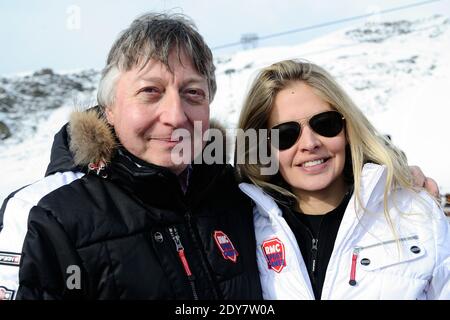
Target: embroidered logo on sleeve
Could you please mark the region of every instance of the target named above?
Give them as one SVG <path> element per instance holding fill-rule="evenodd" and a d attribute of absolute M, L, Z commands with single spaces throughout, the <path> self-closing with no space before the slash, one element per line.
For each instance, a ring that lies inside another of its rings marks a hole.
<path fill-rule="evenodd" d="M 20 261 L 21 255 L 17 253 L 7 252 L 0 252 L 0 265 L 5 265 L 18 266 L 20 265 Z"/>
<path fill-rule="evenodd" d="M 272 238 L 272 239 L 264 241 L 261 246 L 267 262 L 268 264 L 268 268 L 273 270 L 279 274 L 286 265 L 285 252 L 284 244 L 277 238 Z"/>
<path fill-rule="evenodd" d="M 225 259 L 231 260 L 232 262 L 236 263 L 238 255 L 238 253 L 228 236 L 223 232 L 221 231 L 214 231 L 213 237 L 216 243 L 224 258 Z"/>
<path fill-rule="evenodd" d="M 9 290 L 8 288 L 1 286 L 0 287 L 0 301 L 5 300 L 12 300 L 14 295 L 15 290 Z"/>

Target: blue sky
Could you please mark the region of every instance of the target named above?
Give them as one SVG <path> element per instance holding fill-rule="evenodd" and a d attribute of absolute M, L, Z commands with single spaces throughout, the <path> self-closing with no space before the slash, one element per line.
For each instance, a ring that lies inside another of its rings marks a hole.
<path fill-rule="evenodd" d="M 21 72 L 28 72 L 47 67 L 57 70 L 69 70 L 91 68 L 102 68 L 108 51 L 118 33 L 129 25 L 133 18 L 147 11 L 167 11 L 183 13 L 194 19 L 200 32 L 211 47 L 237 42 L 243 33 L 255 33 L 262 36 L 354 16 L 375 13 L 369 19 L 414 19 L 437 13 L 450 16 L 450 0 L 442 0 L 403 10 L 380 15 L 376 12 L 423 1 L 417 0 L 383 0 L 378 1 L 360 0 L 331 0 L 299 1 L 277 0 L 131 0 L 0 0 L 0 38 L 2 42 L 0 53 L 0 75 L 9 75 Z M 336 24 L 331 26 L 288 35 L 260 42 L 258 46 L 270 46 L 296 44 L 349 25 L 362 23 L 364 19 L 352 22 Z M 238 46 L 230 49 L 214 51 L 215 55 L 242 49 Z"/>

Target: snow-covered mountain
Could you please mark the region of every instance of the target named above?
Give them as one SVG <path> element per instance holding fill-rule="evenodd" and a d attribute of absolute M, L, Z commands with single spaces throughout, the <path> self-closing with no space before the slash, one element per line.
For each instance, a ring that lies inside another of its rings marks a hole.
<path fill-rule="evenodd" d="M 43 69 L 27 75 L 12 77 L 0 77 L 0 120 L 3 124 L 0 130 L 0 138 L 7 142 L 16 144 L 20 143 L 34 135 L 40 126 L 42 121 L 48 118 L 52 112 L 62 106 L 71 102 L 75 104 L 86 99 L 91 99 L 92 94 L 96 89 L 96 84 L 98 80 L 99 71 L 91 70 L 84 70 L 79 72 L 65 73 L 56 73 L 51 69 Z"/>
<path fill-rule="evenodd" d="M 394 143 L 405 151 L 411 164 L 419 164 L 426 174 L 436 179 L 443 192 L 450 192 L 450 168 L 446 160 L 450 158 L 449 138 L 450 104 L 446 95 L 450 87 L 450 19 L 443 16 L 433 16 L 413 21 L 396 21 L 362 24 L 357 27 L 343 29 L 307 43 L 295 46 L 262 48 L 243 51 L 230 55 L 222 55 L 216 57 L 218 91 L 211 108 L 211 115 L 230 128 L 235 127 L 245 94 L 258 69 L 279 60 L 291 58 L 307 59 L 324 67 L 346 88 L 350 95 L 382 133 L 390 134 Z M 46 69 L 31 74 L 10 78 L 0 77 L 0 167 L 2 171 L 0 186 L 0 200 L 13 190 L 41 178 L 47 165 L 53 136 L 66 121 L 74 105 L 89 106 L 94 101 L 99 72 L 92 70 L 62 74 Z"/>
<path fill-rule="evenodd" d="M 450 62 L 450 19 L 443 16 L 433 16 L 422 20 L 412 21 L 398 21 L 373 24 L 364 24 L 357 28 L 345 29 L 297 46 L 287 47 L 263 48 L 240 52 L 232 56 L 218 58 L 218 86 L 220 90 L 213 105 L 213 114 L 220 118 L 227 118 L 232 124 L 237 121 L 243 98 L 258 69 L 279 60 L 295 58 L 308 60 L 323 66 L 346 88 L 357 103 L 369 116 L 391 108 L 391 100 L 398 94 L 431 79 L 437 80 L 438 74 L 444 73 Z M 229 118 L 230 111 L 233 115 Z"/>

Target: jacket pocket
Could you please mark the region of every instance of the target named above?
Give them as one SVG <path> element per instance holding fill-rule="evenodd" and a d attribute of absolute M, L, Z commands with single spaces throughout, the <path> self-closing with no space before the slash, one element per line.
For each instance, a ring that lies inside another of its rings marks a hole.
<path fill-rule="evenodd" d="M 350 277 L 349 283 L 352 289 L 348 292 L 356 299 L 423 299 L 429 281 L 423 277 L 424 272 L 423 268 L 425 264 L 420 261 L 426 257 L 426 250 L 424 246 L 417 235 L 412 235 L 371 244 L 366 244 L 358 246 L 353 249 Z"/>
<path fill-rule="evenodd" d="M 371 271 L 380 270 L 385 268 L 410 262 L 422 258 L 426 252 L 425 248 L 421 243 L 417 235 L 413 235 L 411 236 L 403 237 L 363 246 L 359 246 L 354 249 L 354 253 L 357 253 L 358 257 L 358 265 L 362 270 Z"/>

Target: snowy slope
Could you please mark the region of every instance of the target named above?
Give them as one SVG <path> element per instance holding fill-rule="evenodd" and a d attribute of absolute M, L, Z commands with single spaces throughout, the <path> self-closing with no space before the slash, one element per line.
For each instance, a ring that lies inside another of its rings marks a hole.
<path fill-rule="evenodd" d="M 44 69 L 29 74 L 17 75 L 13 77 L 0 77 L 0 124 L 5 124 L 8 128 L 11 137 L 1 140 L 2 134 L 0 129 L 0 167 L 2 171 L 0 182 L 0 202 L 12 191 L 31 183 L 43 177 L 50 158 L 50 151 L 54 134 L 68 121 L 68 116 L 75 106 L 89 106 L 95 99 L 95 93 L 99 75 L 98 71 L 92 70 L 84 70 L 76 72 L 54 72 L 50 69 Z"/>
<path fill-rule="evenodd" d="M 12 191 L 23 186 L 31 183 L 43 177 L 50 159 L 50 152 L 54 134 L 68 121 L 68 116 L 73 108 L 72 106 L 64 106 L 57 109 L 45 120 L 39 121 L 39 127 L 35 134 L 19 144 L 0 148 L 1 159 L 0 160 L 0 167 L 2 171 L 2 178 L 0 184 L 0 197 L 1 201 Z"/>
<path fill-rule="evenodd" d="M 211 108 L 212 117 L 219 120 L 229 128 L 235 128 L 244 96 L 258 69 L 281 59 L 296 58 L 306 59 L 321 65 L 331 72 L 348 91 L 351 96 L 382 133 L 391 134 L 394 143 L 406 152 L 410 163 L 420 165 L 426 174 L 437 180 L 443 192 L 450 192 L 450 157 L 449 138 L 450 104 L 445 96 L 450 86 L 450 19 L 440 16 L 434 16 L 415 21 L 380 22 L 376 24 L 366 24 L 338 31 L 305 44 L 289 47 L 261 48 L 243 51 L 229 56 L 216 57 L 218 91 Z M 11 114 L 5 115 L 0 109 L 0 121 L 13 121 L 15 116 L 20 118 L 20 125 L 11 126 L 16 130 L 23 129 L 8 139 L 0 140 L 0 167 L 3 171 L 0 183 L 0 200 L 13 190 L 42 177 L 48 162 L 53 135 L 66 121 L 73 104 L 72 100 L 66 97 L 61 108 L 51 109 L 43 116 Z M 98 77 L 91 73 L 87 83 L 82 86 L 90 89 L 79 93 L 87 96 L 93 96 Z M 28 130 L 27 124 L 33 124 L 35 130 Z"/>
<path fill-rule="evenodd" d="M 228 118 L 228 111 L 235 115 L 230 120 L 233 124 L 237 120 L 243 97 L 258 69 L 279 60 L 293 58 L 309 60 L 326 68 L 346 88 L 357 103 L 368 115 L 385 110 L 390 107 L 389 100 L 397 94 L 435 76 L 439 69 L 444 68 L 449 64 L 450 34 L 450 19 L 442 16 L 435 16 L 413 22 L 401 21 L 362 25 L 361 27 L 336 32 L 305 44 L 291 47 L 263 48 L 241 52 L 228 59 L 222 58 L 217 70 L 219 92 L 213 105 L 213 115 L 219 118 Z"/>
<path fill-rule="evenodd" d="M 374 123 L 381 133 L 390 134 L 394 143 L 406 152 L 410 164 L 418 164 L 426 174 L 437 180 L 442 192 L 450 192 L 450 150 L 449 146 L 450 132 L 450 103 L 446 95 L 450 87 L 450 19 L 442 16 L 434 16 L 415 21 L 381 22 L 377 24 L 367 24 L 333 33 L 305 44 L 291 47 L 263 48 L 241 52 L 231 57 L 222 58 L 218 66 L 218 87 L 222 89 L 217 95 L 211 109 L 212 118 L 226 119 L 228 125 L 232 126 L 237 122 L 243 98 L 259 68 L 279 60 L 293 58 L 309 60 L 326 68 L 348 92 L 356 103 Z"/>
<path fill-rule="evenodd" d="M 439 184 L 443 193 L 450 193 L 450 104 L 448 98 L 448 91 L 450 87 L 450 58 L 447 64 L 447 72 L 443 67 L 433 78 L 425 79 L 418 85 L 405 90 L 391 98 L 389 108 L 386 112 L 372 115 L 371 119 L 378 129 L 384 133 L 389 133 L 396 145 L 407 153 L 409 164 L 419 164 L 426 174 L 434 178 Z"/>

